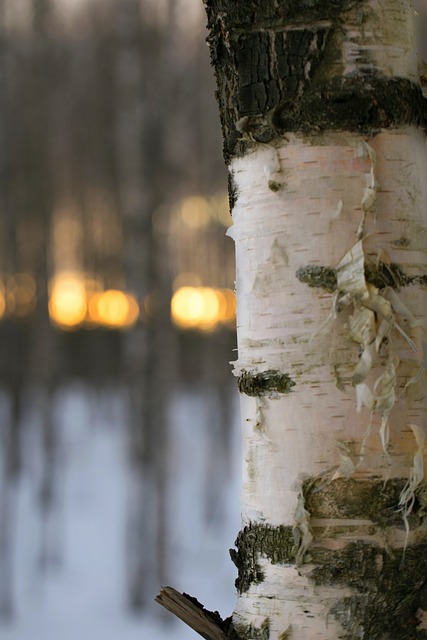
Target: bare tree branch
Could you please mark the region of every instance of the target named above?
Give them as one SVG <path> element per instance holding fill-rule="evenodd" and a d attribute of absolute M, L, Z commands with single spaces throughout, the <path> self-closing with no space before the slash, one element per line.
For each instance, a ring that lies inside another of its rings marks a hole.
<path fill-rule="evenodd" d="M 205 609 L 202 604 L 198 602 L 196 598 L 192 597 L 187 594 L 182 594 L 171 587 L 163 587 L 155 601 L 164 607 L 189 626 L 206 640 L 227 640 L 226 624 L 217 612 L 212 612 Z"/>

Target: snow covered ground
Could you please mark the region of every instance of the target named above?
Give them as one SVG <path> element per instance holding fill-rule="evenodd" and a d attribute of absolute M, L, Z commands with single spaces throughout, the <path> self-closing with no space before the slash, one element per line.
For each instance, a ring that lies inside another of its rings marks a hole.
<path fill-rule="evenodd" d="M 18 528 L 14 553 L 16 617 L 11 623 L 0 623 L 0 640 L 143 640 L 190 640 L 198 636 L 156 604 L 146 616 L 132 617 L 126 609 L 124 599 L 124 560 L 126 493 L 127 486 L 126 447 L 123 425 L 123 403 L 118 393 L 107 411 L 95 413 L 86 389 L 75 387 L 64 391 L 57 400 L 57 411 L 61 421 L 61 473 L 58 487 L 61 507 L 55 524 L 60 564 L 41 574 L 37 561 L 41 531 L 34 489 L 38 472 L 36 444 L 30 445 L 18 497 Z M 239 439 L 236 415 L 233 421 L 233 473 L 223 484 L 214 507 L 217 517 L 206 520 L 204 498 L 204 471 L 211 452 L 203 396 L 186 393 L 175 398 L 171 407 L 171 475 L 169 544 L 172 551 L 169 570 L 171 586 L 195 596 L 209 609 L 219 611 L 224 618 L 231 614 L 234 603 L 234 581 L 236 572 L 228 553 L 240 528 L 239 505 L 240 470 Z M 154 597 L 161 585 L 152 585 Z"/>

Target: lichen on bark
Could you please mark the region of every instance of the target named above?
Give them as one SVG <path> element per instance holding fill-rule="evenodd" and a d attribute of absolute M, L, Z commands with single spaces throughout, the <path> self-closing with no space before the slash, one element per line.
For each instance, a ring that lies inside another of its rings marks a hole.
<path fill-rule="evenodd" d="M 310 577 L 317 585 L 329 585 L 351 587 L 353 593 L 338 600 L 329 611 L 339 622 L 347 634 L 340 636 L 343 640 L 353 640 L 357 638 L 365 638 L 371 640 L 420 640 L 427 637 L 426 630 L 416 630 L 419 623 L 416 612 L 425 606 L 425 596 L 427 588 L 427 543 L 414 545 L 404 551 L 400 549 L 391 552 L 367 542 L 356 542 L 348 544 L 343 550 L 317 550 L 316 555 L 317 567 L 311 572 Z"/>
<path fill-rule="evenodd" d="M 270 634 L 270 630 L 269 619 L 266 617 L 262 624 L 258 627 L 252 625 L 237 624 L 239 623 L 233 624 L 232 628 L 235 635 L 240 640 L 269 640 Z"/>
<path fill-rule="evenodd" d="M 383 479 L 377 478 L 367 479 L 339 478 L 329 482 L 323 478 L 308 478 L 303 481 L 301 489 L 305 508 L 310 516 L 310 520 L 316 519 L 318 523 L 316 529 L 318 535 L 324 519 L 329 538 L 338 535 L 348 530 L 347 520 L 371 522 L 370 533 L 383 532 L 388 526 L 404 530 L 402 515 L 399 509 L 399 498 L 408 479 L 402 478 L 392 479 L 385 483 Z M 230 555 L 239 572 L 235 584 L 239 593 L 247 592 L 252 583 L 262 583 L 265 577 L 259 561 L 260 556 L 269 559 L 272 564 L 286 564 L 296 566 L 298 552 L 294 526 L 275 526 L 264 523 L 251 522 L 240 531 L 235 542 L 236 549 L 230 549 Z M 369 558 L 372 554 L 371 547 L 382 556 L 399 557 L 404 565 L 406 556 L 402 549 L 388 550 L 363 542 L 363 546 L 346 545 L 345 549 L 338 552 L 325 549 L 318 545 L 309 547 L 310 564 L 317 565 L 310 575 L 321 584 L 334 584 L 332 576 L 343 571 L 358 573 L 357 567 L 345 568 L 346 560 L 357 565 L 359 549 L 365 550 Z M 410 527 L 420 527 L 427 519 L 425 496 L 426 487 L 422 486 L 416 492 L 413 509 L 410 518 Z M 412 556 L 417 548 L 426 555 L 427 542 L 410 547 Z M 425 566 L 427 578 L 427 555 L 421 561 Z M 337 521 L 335 526 L 331 526 L 331 520 Z M 350 575 L 349 586 L 354 586 Z M 343 526 L 339 526 L 339 520 L 343 521 Z M 411 574 L 408 568 L 408 581 Z"/>
<path fill-rule="evenodd" d="M 365 264 L 365 278 L 367 283 L 375 285 L 379 290 L 389 286 L 397 290 L 401 287 L 413 285 L 423 285 L 427 284 L 427 275 L 409 276 L 403 272 L 400 266 L 394 263 L 388 264 L 380 262 L 377 264 Z M 296 278 L 301 282 L 313 288 L 321 288 L 331 293 L 337 290 L 337 282 L 336 269 L 330 267 L 318 265 L 307 265 L 299 268 L 296 272 Z"/>
<path fill-rule="evenodd" d="M 296 383 L 291 378 L 288 374 L 273 370 L 269 370 L 264 372 L 254 373 L 243 370 L 238 377 L 238 384 L 239 392 L 253 397 L 268 396 L 279 394 L 287 394 L 291 392 Z"/>
<path fill-rule="evenodd" d="M 264 575 L 258 561 L 260 556 L 266 557 L 274 564 L 292 563 L 295 559 L 294 549 L 295 541 L 293 536 L 292 527 L 280 526 L 276 527 L 265 524 L 251 523 L 240 531 L 235 542 L 236 550 L 231 548 L 230 553 L 231 558 L 238 570 L 238 576 L 234 584 L 239 593 L 247 591 L 252 583 L 261 583 L 264 579 Z"/>
<path fill-rule="evenodd" d="M 334 268 L 330 267 L 315 265 L 308 265 L 299 268 L 296 272 L 296 279 L 312 288 L 321 288 L 331 293 L 335 291 L 337 287 L 337 282 L 336 271 Z"/>
<path fill-rule="evenodd" d="M 352 478 L 340 478 L 330 481 L 321 478 L 319 479 L 306 479 L 303 484 L 303 492 L 306 508 L 310 513 L 312 518 L 327 519 L 351 519 L 368 520 L 382 528 L 392 526 L 405 527 L 399 505 L 399 500 L 403 490 L 407 483 L 407 478 L 396 478 L 390 479 L 386 482 L 381 478 L 360 479 Z M 427 516 L 424 495 L 426 487 L 421 485 L 415 493 L 413 509 L 410 518 L 410 527 L 416 527 L 421 525 Z"/>

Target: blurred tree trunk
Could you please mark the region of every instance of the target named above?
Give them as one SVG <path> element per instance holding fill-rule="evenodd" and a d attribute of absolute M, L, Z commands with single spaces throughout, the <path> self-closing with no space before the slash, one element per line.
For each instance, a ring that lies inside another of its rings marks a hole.
<path fill-rule="evenodd" d="M 56 565 L 58 560 L 56 551 L 50 547 L 54 536 L 57 507 L 57 475 L 58 437 L 52 407 L 53 390 L 58 383 L 57 334 L 50 321 L 48 308 L 49 294 L 49 281 L 51 276 L 50 247 L 54 194 L 52 155 L 53 148 L 56 144 L 52 127 L 52 96 L 55 89 L 57 65 L 53 35 L 54 29 L 54 12 L 52 0 L 32 0 L 32 21 L 27 74 L 27 96 L 30 112 L 26 141 L 26 156 L 23 160 L 26 172 L 27 206 L 26 212 L 33 218 L 33 226 L 37 231 L 33 240 L 34 263 L 37 291 L 35 314 L 31 327 L 31 337 L 28 369 L 26 375 L 29 384 L 35 391 L 35 402 L 41 416 L 41 431 L 40 435 L 43 464 L 41 482 L 38 491 L 38 502 L 40 511 L 41 533 L 39 544 L 39 569 L 44 572 L 50 565 Z"/>
<path fill-rule="evenodd" d="M 9 619 L 14 616 L 14 541 L 16 534 L 16 508 L 18 492 L 18 482 L 21 465 L 20 438 L 22 398 L 22 384 L 12 384 L 9 390 L 10 408 L 7 419 L 1 422 L 0 441 L 2 449 L 2 459 L 0 463 L 0 592 L 0 618 Z"/>
<path fill-rule="evenodd" d="M 163 299 L 162 264 L 157 239 L 153 232 L 152 216 L 165 195 L 158 189 L 161 166 L 162 148 L 161 101 L 161 89 L 154 80 L 161 52 L 161 34 L 143 20 L 140 13 L 145 7 L 137 0 L 124 0 L 113 11 L 116 39 L 115 79 L 116 83 L 116 143 L 118 162 L 118 200 L 123 223 L 124 245 L 123 249 L 126 286 L 143 305 L 151 293 L 151 309 L 155 317 L 148 314 L 123 336 L 125 380 L 129 391 L 129 411 L 131 474 L 128 521 L 127 566 L 128 576 L 128 600 L 131 609 L 140 610 L 151 600 L 153 586 L 165 580 L 166 562 L 166 502 L 167 459 L 165 381 L 170 333 L 165 318 Z"/>
<path fill-rule="evenodd" d="M 232 555 L 238 568 L 238 602 L 232 619 L 239 638 L 406 639 L 427 637 L 427 562 L 425 454 L 426 412 L 425 374 L 426 252 L 426 106 L 420 89 L 414 44 L 413 12 L 406 0 L 324 2 L 272 0 L 205 0 L 210 32 L 209 42 L 216 75 L 234 224 L 230 232 L 237 246 L 237 315 L 239 355 L 235 367 L 241 397 L 244 461 L 242 504 L 243 527 Z"/>
<path fill-rule="evenodd" d="M 21 425 L 22 401 L 24 381 L 23 358 L 26 341 L 24 332 L 13 322 L 3 320 L 2 373 L 3 382 L 7 395 L 7 415 L 2 417 L 0 428 L 1 457 L 0 462 L 0 618 L 11 618 L 14 612 L 14 582 L 13 578 L 14 552 L 14 541 L 16 533 L 16 506 L 18 482 L 21 465 Z M 12 78 L 10 54 L 8 57 L 9 39 L 5 23 L 5 3 L 1 0 L 0 5 L 0 170 L 1 216 L 0 224 L 1 272 L 5 278 L 2 283 L 4 295 L 10 282 L 10 278 L 17 270 L 16 213 L 13 208 L 11 196 L 14 187 L 12 142 L 14 138 L 14 122 L 11 116 L 15 107 L 12 103 Z M 6 408 L 3 403 L 6 398 L 2 398 L 2 410 Z"/>

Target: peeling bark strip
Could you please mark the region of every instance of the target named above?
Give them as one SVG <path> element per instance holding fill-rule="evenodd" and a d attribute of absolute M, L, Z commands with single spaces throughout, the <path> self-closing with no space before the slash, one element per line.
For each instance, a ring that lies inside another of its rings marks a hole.
<path fill-rule="evenodd" d="M 239 392 L 253 397 L 266 396 L 270 396 L 276 394 L 287 394 L 291 392 L 296 383 L 292 380 L 288 374 L 283 374 L 277 371 L 269 370 L 264 372 L 254 373 L 243 371 L 238 378 L 238 386 Z"/>
<path fill-rule="evenodd" d="M 224 0 L 206 0 L 209 34 L 208 41 L 218 84 L 218 97 L 224 138 L 224 154 L 227 161 L 235 155 L 242 155 L 256 142 L 270 142 L 285 132 L 315 132 L 335 129 L 369 134 L 375 130 L 412 124 L 427 127 L 427 110 L 421 87 L 409 80 L 401 77 L 385 77 L 372 67 L 369 51 L 358 63 L 362 74 L 348 74 L 343 78 L 343 48 L 345 39 L 343 24 L 349 11 L 354 10 L 356 27 L 360 27 L 369 11 L 368 2 L 344 0 L 332 2 L 317 1 L 273 0 L 248 2 L 244 9 Z"/>
<path fill-rule="evenodd" d="M 377 265 L 365 265 L 365 278 L 368 283 L 373 285 L 380 289 L 388 286 L 397 289 L 401 287 L 413 285 L 427 285 L 427 275 L 415 276 L 409 276 L 405 274 L 397 264 L 393 264 L 387 265 L 382 262 Z M 309 265 L 299 268 L 296 272 L 296 276 L 299 281 L 313 288 L 322 288 L 331 293 L 337 290 L 337 282 L 336 269 L 330 267 L 314 265 Z"/>

